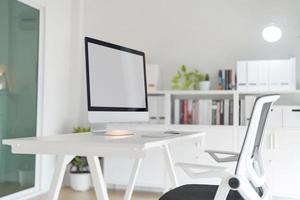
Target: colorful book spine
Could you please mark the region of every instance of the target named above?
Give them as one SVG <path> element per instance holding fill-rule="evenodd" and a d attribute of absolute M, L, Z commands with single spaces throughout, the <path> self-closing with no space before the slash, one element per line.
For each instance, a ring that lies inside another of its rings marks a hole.
<path fill-rule="evenodd" d="M 233 77 L 232 79 L 233 73 L 232 75 L 232 70 L 229 70 L 228 73 L 228 86 L 229 90 L 233 90 L 234 89 L 233 86 L 234 82 L 233 84 Z"/>
<path fill-rule="evenodd" d="M 183 102 L 183 124 L 189 124 L 189 113 L 188 102 L 189 102 L 186 98 Z"/>
<path fill-rule="evenodd" d="M 233 112 L 234 114 L 233 107 L 233 100 L 229 100 L 229 125 L 233 125 Z"/>
<path fill-rule="evenodd" d="M 233 125 L 233 99 L 213 99 L 215 100 L 209 99 L 175 99 L 173 102 L 173 116 L 172 120 L 174 124 L 189 124 L 210 125 Z"/>
<path fill-rule="evenodd" d="M 173 115 L 173 123 L 176 124 L 180 124 L 180 99 L 175 99 L 174 101 L 174 105 L 173 112 L 174 110 Z"/>
<path fill-rule="evenodd" d="M 219 70 L 218 73 L 218 89 L 223 90 L 224 89 L 223 86 L 223 80 L 222 75 L 223 71 L 221 70 Z"/>
<path fill-rule="evenodd" d="M 184 100 L 180 100 L 180 124 L 183 124 L 185 122 L 183 121 L 184 115 L 183 117 L 184 113 Z"/>
<path fill-rule="evenodd" d="M 235 75 L 233 73 L 232 69 L 227 69 L 223 70 L 219 70 L 218 73 L 218 89 L 225 90 L 233 90 L 234 88 L 235 82 L 233 81 L 235 81 L 234 77 Z"/>
<path fill-rule="evenodd" d="M 224 100 L 220 100 L 220 125 L 224 125 L 224 117 L 225 119 L 224 110 Z"/>
<path fill-rule="evenodd" d="M 199 111 L 199 107 L 198 103 L 199 104 L 197 100 L 193 100 L 192 105 L 193 109 L 192 107 L 192 124 L 198 124 L 199 122 L 199 117 L 198 119 L 199 114 L 198 116 Z"/>

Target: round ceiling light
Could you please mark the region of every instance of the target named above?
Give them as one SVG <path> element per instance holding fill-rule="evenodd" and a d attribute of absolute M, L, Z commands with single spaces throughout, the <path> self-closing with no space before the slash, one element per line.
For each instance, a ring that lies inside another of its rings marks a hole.
<path fill-rule="evenodd" d="M 282 32 L 281 29 L 276 26 L 272 26 L 274 25 L 266 27 L 263 31 L 262 34 L 262 35 L 265 41 L 272 43 L 276 42 L 280 40 L 282 36 Z"/>

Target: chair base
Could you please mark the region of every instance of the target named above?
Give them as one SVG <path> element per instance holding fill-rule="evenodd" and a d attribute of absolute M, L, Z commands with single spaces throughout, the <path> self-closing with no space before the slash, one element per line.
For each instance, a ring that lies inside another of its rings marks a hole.
<path fill-rule="evenodd" d="M 214 198 L 219 186 L 215 185 L 206 185 L 191 184 L 187 185 L 184 185 L 169 191 L 160 198 L 160 200 L 214 200 Z M 244 200 L 238 192 L 236 191 L 231 190 L 226 200 Z"/>

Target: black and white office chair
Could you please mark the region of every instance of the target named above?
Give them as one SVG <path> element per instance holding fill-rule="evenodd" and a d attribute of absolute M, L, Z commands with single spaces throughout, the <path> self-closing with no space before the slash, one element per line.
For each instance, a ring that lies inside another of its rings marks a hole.
<path fill-rule="evenodd" d="M 220 185 L 198 185 L 196 184 L 184 185 L 169 191 L 160 198 L 160 200 L 267 200 L 271 199 L 271 194 L 265 182 L 265 173 L 260 149 L 267 118 L 271 107 L 276 100 L 281 96 L 277 95 L 268 95 L 257 98 L 254 106 L 249 124 L 242 148 L 239 154 L 229 152 L 213 151 L 207 151 L 217 162 L 237 162 L 236 168 L 234 173 L 230 172 L 225 168 L 213 166 L 202 165 L 183 163 L 177 163 L 177 166 L 181 167 L 190 178 L 220 178 L 221 180 Z M 228 156 L 224 158 L 219 157 L 219 153 Z"/>

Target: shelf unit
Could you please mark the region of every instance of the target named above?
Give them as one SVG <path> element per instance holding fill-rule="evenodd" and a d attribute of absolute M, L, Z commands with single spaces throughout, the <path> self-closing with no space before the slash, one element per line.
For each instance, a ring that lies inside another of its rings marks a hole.
<path fill-rule="evenodd" d="M 239 101 L 248 95 L 254 96 L 258 96 L 272 94 L 279 94 L 283 96 L 288 95 L 299 95 L 299 104 L 300 102 L 300 90 L 286 91 L 250 91 L 244 92 L 246 91 L 224 90 L 220 90 L 198 91 L 190 90 L 186 91 L 176 90 L 163 90 L 159 91 L 147 93 L 150 98 L 156 96 L 165 97 L 164 103 L 165 115 L 165 125 L 172 127 L 177 128 L 182 126 L 188 129 L 194 129 L 195 127 L 202 128 L 209 128 L 216 127 L 214 128 L 227 127 L 236 128 L 241 127 L 245 127 L 245 125 L 240 125 L 239 120 Z M 212 126 L 206 125 L 184 125 L 172 124 L 172 102 L 174 98 L 201 99 L 233 99 L 233 125 L 210 125 Z"/>
<path fill-rule="evenodd" d="M 270 94 L 280 94 L 284 98 L 290 95 L 297 95 L 299 104 L 300 106 L 300 90 L 286 91 L 270 91 L 266 92 L 262 91 L 241 91 L 243 92 L 232 90 L 220 90 L 198 91 L 188 90 L 190 91 L 166 90 L 162 90 L 160 91 L 152 92 L 147 95 L 150 97 L 159 96 L 164 98 L 164 106 L 165 120 L 163 124 L 158 125 L 154 123 L 148 124 L 142 124 L 134 126 L 141 129 L 146 130 L 154 129 L 159 130 L 159 129 L 172 130 L 197 131 L 201 130 L 209 133 L 207 134 L 219 132 L 220 129 L 225 131 L 232 132 L 233 136 L 232 139 L 232 143 L 233 147 L 232 150 L 237 151 L 240 149 L 246 130 L 247 126 L 244 124 L 240 124 L 240 108 L 239 101 L 244 98 L 248 95 L 255 96 L 260 96 Z M 208 125 L 172 124 L 172 103 L 174 97 L 187 98 L 203 98 L 212 99 L 214 98 L 219 99 L 228 98 L 233 99 L 233 125 Z M 274 135 L 268 136 L 269 144 L 274 143 L 275 137 L 277 132 L 287 131 L 300 132 L 300 128 L 282 127 L 274 127 L 270 121 L 268 129 L 270 134 L 271 133 Z"/>

